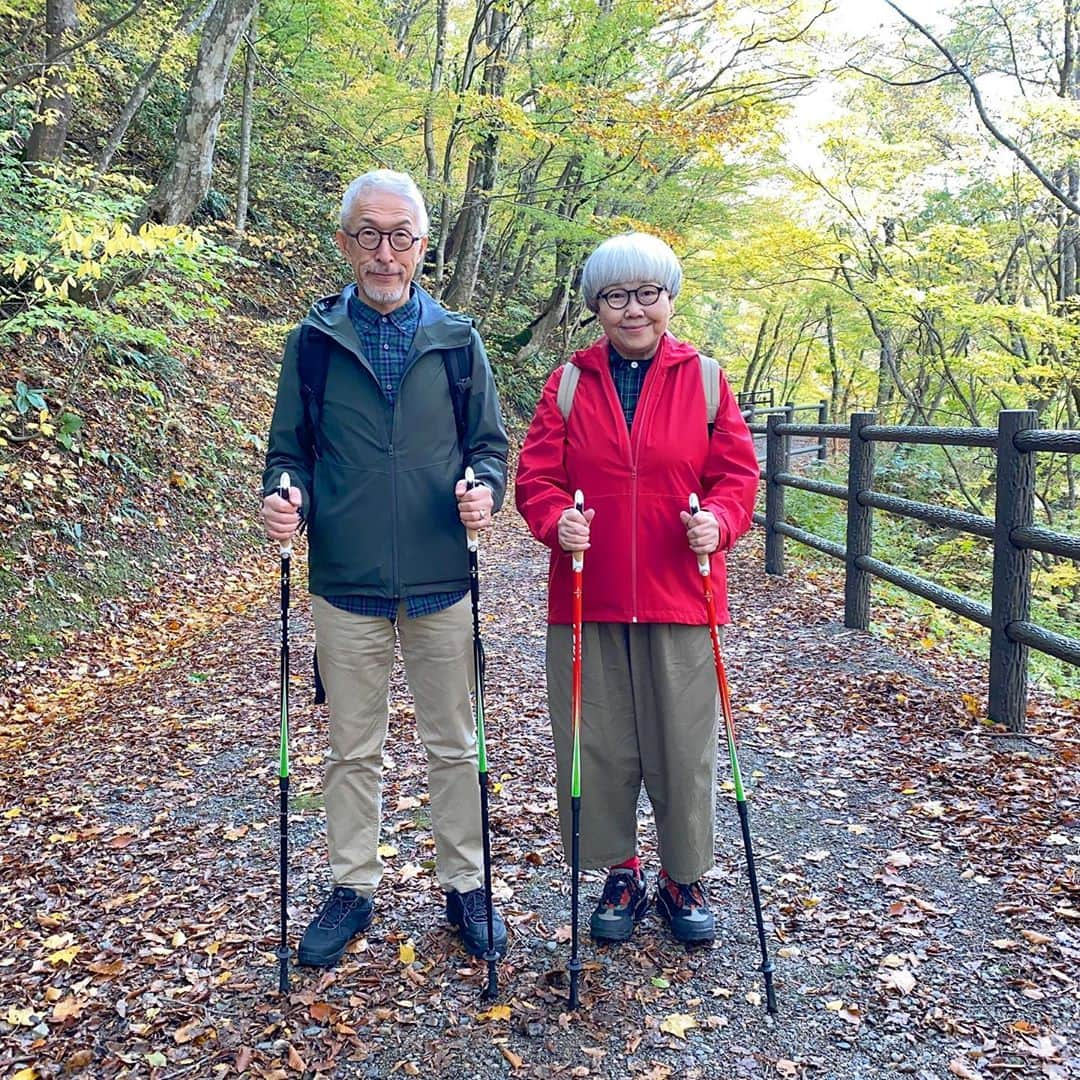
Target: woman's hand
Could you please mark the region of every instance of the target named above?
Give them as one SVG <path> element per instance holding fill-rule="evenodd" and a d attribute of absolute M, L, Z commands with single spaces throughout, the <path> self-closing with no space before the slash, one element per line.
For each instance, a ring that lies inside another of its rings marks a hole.
<path fill-rule="evenodd" d="M 581 512 L 572 506 L 563 512 L 558 523 L 558 541 L 563 550 L 567 552 L 575 552 L 587 550 L 590 545 L 589 540 L 590 524 L 595 514 L 595 509 L 591 508 Z"/>
<path fill-rule="evenodd" d="M 687 538 L 690 549 L 696 555 L 710 555 L 719 548 L 720 534 L 719 523 L 712 512 L 703 509 L 692 515 L 686 511 L 680 512 L 680 518 L 686 529 Z"/>

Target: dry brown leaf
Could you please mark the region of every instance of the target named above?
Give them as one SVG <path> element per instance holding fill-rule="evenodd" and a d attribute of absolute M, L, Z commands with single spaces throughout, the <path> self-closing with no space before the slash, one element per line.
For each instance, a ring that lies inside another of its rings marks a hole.
<path fill-rule="evenodd" d="M 963 1080 L 983 1080 L 982 1074 L 968 1066 L 962 1059 L 957 1058 L 950 1061 L 949 1072 Z"/>
<path fill-rule="evenodd" d="M 54 1005 L 52 1012 L 52 1021 L 59 1023 L 76 1018 L 80 1016 L 85 1003 L 78 1000 L 73 995 L 69 995 Z"/>
<path fill-rule="evenodd" d="M 507 1047 L 500 1045 L 500 1051 L 502 1055 L 511 1066 L 515 1070 L 522 1068 L 524 1063 L 522 1058 Z"/>

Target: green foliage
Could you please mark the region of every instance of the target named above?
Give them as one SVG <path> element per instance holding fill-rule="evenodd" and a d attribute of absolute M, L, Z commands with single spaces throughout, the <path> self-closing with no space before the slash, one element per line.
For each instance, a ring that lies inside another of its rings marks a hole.
<path fill-rule="evenodd" d="M 10 157 L 0 158 L 0 318 L 0 344 L 22 339 L 42 329 L 78 335 L 87 348 L 168 350 L 168 338 L 160 329 L 161 315 L 177 322 L 211 318 L 222 307 L 220 268 L 236 258 L 230 250 L 209 241 L 200 231 L 180 226 L 144 225 L 133 233 L 128 223 L 135 215 L 147 190 L 144 182 L 116 173 L 99 179 L 87 168 L 64 166 L 30 171 Z"/>
<path fill-rule="evenodd" d="M 873 554 L 884 561 L 984 603 L 990 603 L 993 554 L 990 540 L 877 510 L 873 518 Z M 875 469 L 874 490 L 937 506 L 957 506 L 957 478 L 944 461 L 940 447 L 899 445 L 886 452 Z M 1074 636 L 1080 621 L 1080 572 L 1072 561 L 1045 556 L 1034 559 L 1031 620 L 1053 631 Z M 896 604 L 919 617 L 925 629 L 920 646 L 927 648 L 946 646 L 975 655 L 987 655 L 989 635 L 982 627 L 888 583 L 874 579 L 873 588 L 876 603 Z M 787 521 L 844 547 L 846 538 L 846 513 L 843 505 L 832 498 L 789 488 L 784 495 Z M 1032 650 L 1030 663 L 1034 677 L 1057 690 L 1080 691 L 1080 673 L 1076 668 Z M 966 450 L 967 458 L 960 466 L 962 481 L 972 487 L 992 490 L 992 460 Z M 836 566 L 831 558 L 790 540 L 785 550 L 793 559 Z M 846 464 L 834 461 L 816 468 L 815 477 L 846 485 Z M 1073 511 L 1052 522 L 1055 529 L 1076 535 L 1080 528 L 1080 515 Z"/>

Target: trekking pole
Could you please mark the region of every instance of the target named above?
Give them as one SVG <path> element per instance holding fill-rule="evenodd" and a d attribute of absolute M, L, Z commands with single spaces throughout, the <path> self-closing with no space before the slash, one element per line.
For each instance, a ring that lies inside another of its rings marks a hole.
<path fill-rule="evenodd" d="M 289 965 L 290 953 L 287 934 L 288 813 L 289 771 L 288 746 L 288 707 L 289 653 L 288 626 L 290 591 L 290 566 L 292 549 L 290 541 L 280 545 L 280 609 L 281 631 L 280 662 L 279 801 L 280 893 L 280 941 L 277 953 L 279 964 L 279 992 L 289 992 Z M 288 473 L 284 472 L 280 476 L 278 495 L 289 502 L 290 480 Z"/>
<path fill-rule="evenodd" d="M 724 718 L 728 751 L 747 864 L 762 962 L 759 968 L 765 979 L 767 1013 L 776 1014 L 777 1007 L 773 983 L 774 966 L 769 957 L 765 934 L 760 897 L 748 820 L 748 812 L 736 750 L 734 724 L 726 673 L 721 650 L 712 588 L 709 556 L 701 554 L 697 556 L 699 571 L 702 579 L 722 712 Z M 696 515 L 700 508 L 698 497 L 692 493 L 689 498 L 690 515 Z"/>
<path fill-rule="evenodd" d="M 478 773 L 479 781 L 488 948 L 482 957 L 487 964 L 487 985 L 482 996 L 488 1000 L 498 995 L 497 963 L 498 957 L 494 944 L 494 919 L 492 894 L 487 762 L 483 695 L 485 658 L 480 632 L 479 613 L 478 532 L 466 529 L 466 534 L 469 557 L 469 571 L 473 626 L 476 735 L 478 751 Z M 471 490 L 477 485 L 472 467 L 465 467 L 466 490 Z"/>
<path fill-rule="evenodd" d="M 578 1007 L 578 979 L 583 966 L 578 954 L 579 881 L 580 869 L 580 729 L 582 698 L 582 582 L 584 551 L 572 553 L 573 588 L 572 597 L 572 673 L 571 706 L 572 743 L 571 792 L 572 840 L 571 848 L 572 890 L 571 955 L 568 967 L 570 980 L 569 1007 L 572 1011 Z M 584 497 L 581 490 L 576 490 L 574 498 L 574 507 L 579 513 L 584 513 Z"/>

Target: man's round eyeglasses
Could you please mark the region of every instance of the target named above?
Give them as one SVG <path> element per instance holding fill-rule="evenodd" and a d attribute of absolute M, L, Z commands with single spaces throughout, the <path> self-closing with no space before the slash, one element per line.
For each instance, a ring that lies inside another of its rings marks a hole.
<path fill-rule="evenodd" d="M 359 247 L 365 250 L 374 251 L 378 249 L 383 237 L 387 237 L 391 248 L 397 252 L 406 252 L 422 238 L 412 234 L 409 230 L 401 228 L 389 231 L 384 231 L 369 227 L 365 227 L 353 232 L 344 229 L 345 234 L 355 240 Z"/>
<path fill-rule="evenodd" d="M 598 295 L 598 299 L 603 300 L 612 310 L 620 310 L 627 307 L 631 297 L 635 297 L 638 304 L 644 307 L 649 307 L 657 302 L 662 292 L 666 291 L 666 287 L 653 285 L 645 285 L 631 290 L 618 288 L 609 290 Z"/>

